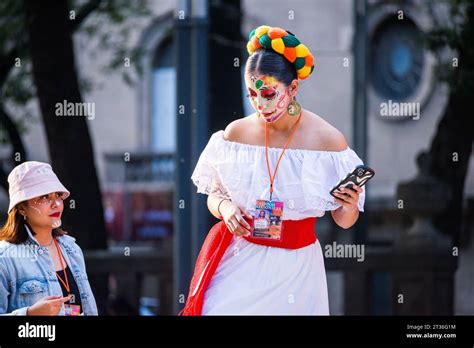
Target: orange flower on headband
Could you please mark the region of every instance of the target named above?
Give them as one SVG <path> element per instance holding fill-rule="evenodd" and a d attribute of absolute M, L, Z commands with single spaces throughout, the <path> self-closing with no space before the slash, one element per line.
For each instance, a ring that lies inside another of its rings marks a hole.
<path fill-rule="evenodd" d="M 247 48 L 249 54 L 251 55 L 258 49 L 262 48 L 272 50 L 282 55 L 295 66 L 299 80 L 304 80 L 314 71 L 314 57 L 306 46 L 299 41 L 292 33 L 280 28 L 263 25 L 255 29 L 250 33 Z"/>

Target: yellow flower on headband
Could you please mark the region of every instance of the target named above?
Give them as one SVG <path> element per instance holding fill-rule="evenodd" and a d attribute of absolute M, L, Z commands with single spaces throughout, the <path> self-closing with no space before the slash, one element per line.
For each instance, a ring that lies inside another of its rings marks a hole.
<path fill-rule="evenodd" d="M 262 48 L 272 50 L 282 55 L 295 66 L 299 80 L 304 80 L 314 71 L 314 57 L 306 46 L 299 41 L 292 33 L 280 28 L 263 25 L 255 29 L 250 33 L 247 48 L 249 54 L 251 55 L 258 49 Z"/>

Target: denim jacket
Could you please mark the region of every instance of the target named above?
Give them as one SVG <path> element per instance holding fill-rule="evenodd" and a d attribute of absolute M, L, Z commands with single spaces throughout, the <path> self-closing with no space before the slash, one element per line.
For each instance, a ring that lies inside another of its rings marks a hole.
<path fill-rule="evenodd" d="M 28 307 L 32 305 L 45 296 L 63 295 L 60 284 L 57 278 L 48 248 L 40 245 L 27 226 L 25 225 L 29 240 L 21 244 L 14 244 L 4 241 L 0 241 L 0 315 L 26 315 Z M 75 238 L 65 235 L 56 238 L 64 258 L 74 277 L 81 297 L 83 315 L 98 315 L 96 303 L 87 277 L 83 253 L 81 249 L 75 242 Z M 62 306 L 59 315 L 64 315 L 64 306 Z"/>

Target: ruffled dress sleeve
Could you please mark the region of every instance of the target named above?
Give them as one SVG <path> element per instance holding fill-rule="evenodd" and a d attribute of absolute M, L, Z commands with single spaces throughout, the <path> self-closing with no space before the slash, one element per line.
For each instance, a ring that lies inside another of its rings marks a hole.
<path fill-rule="evenodd" d="M 304 158 L 302 169 L 302 182 L 306 205 L 321 211 L 328 211 L 337 209 L 341 206 L 329 192 L 339 181 L 343 179 L 359 165 L 363 164 L 363 162 L 354 151 L 349 147 L 342 151 L 329 151 L 317 153 L 313 156 L 308 156 Z M 365 188 L 359 196 L 358 210 L 364 212 L 365 194 Z"/>
<path fill-rule="evenodd" d="M 230 198 L 229 192 L 223 184 L 217 169 L 218 159 L 224 155 L 223 153 L 224 149 L 220 148 L 219 145 L 218 134 L 214 133 L 211 137 L 208 143 L 201 154 L 191 177 L 192 181 L 197 188 L 197 193 L 208 194 L 206 195 L 214 194 L 218 194 L 223 197 Z"/>
<path fill-rule="evenodd" d="M 350 147 L 340 151 L 317 151 L 301 149 L 288 149 L 281 160 L 274 184 L 273 199 L 284 202 L 283 220 L 296 220 L 312 217 L 319 217 L 324 215 L 325 211 L 335 210 L 341 206 L 329 192 L 334 186 L 358 165 L 364 163 Z M 266 163 L 265 146 L 244 144 L 224 139 L 224 131 L 220 130 L 212 135 L 208 143 L 200 156 L 191 178 L 197 188 L 197 192 L 205 194 L 217 193 L 232 200 L 236 204 L 250 212 L 255 211 L 255 204 L 258 199 L 268 199 L 270 183 Z M 274 148 L 269 148 L 269 160 L 273 169 L 276 164 L 282 149 Z M 359 197 L 358 209 L 364 212 L 365 194 L 365 189 Z"/>

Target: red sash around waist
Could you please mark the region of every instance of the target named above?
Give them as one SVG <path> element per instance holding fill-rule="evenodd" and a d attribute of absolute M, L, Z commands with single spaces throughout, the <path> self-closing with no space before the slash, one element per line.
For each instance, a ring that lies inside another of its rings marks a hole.
<path fill-rule="evenodd" d="M 201 315 L 204 299 L 204 294 L 227 248 L 231 242 L 233 235 L 227 228 L 224 222 L 220 221 L 211 228 L 204 242 L 197 259 L 193 276 L 191 280 L 189 294 L 184 309 L 178 314 L 188 316 L 197 315 Z M 290 249 L 299 249 L 314 243 L 317 239 L 314 231 L 314 227 L 316 220 L 315 216 L 301 220 L 282 220 L 282 241 L 270 240 L 252 237 L 243 237 L 249 242 L 261 245 Z"/>

